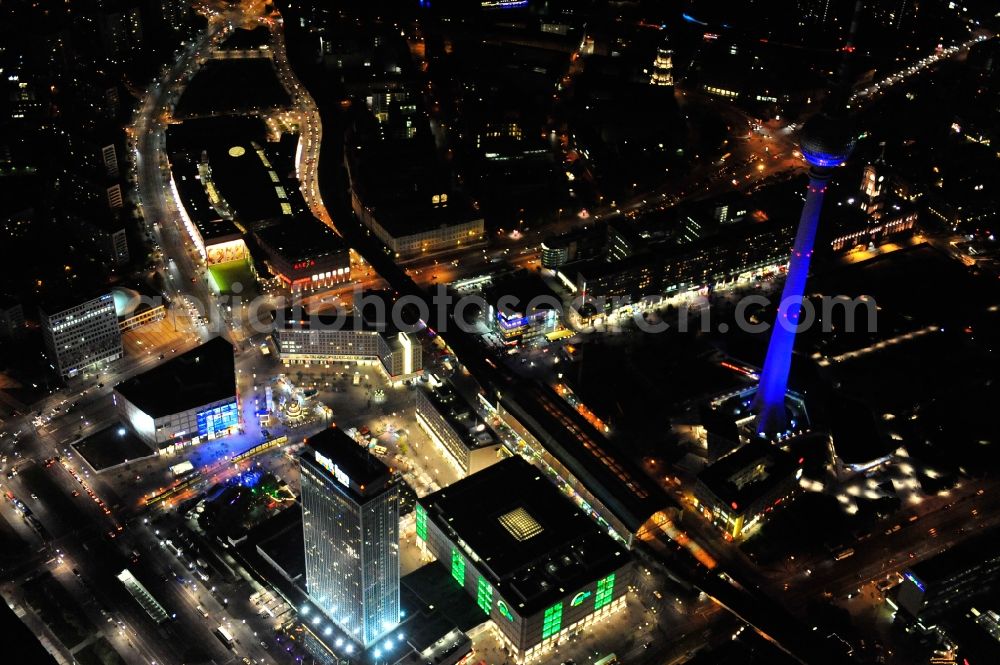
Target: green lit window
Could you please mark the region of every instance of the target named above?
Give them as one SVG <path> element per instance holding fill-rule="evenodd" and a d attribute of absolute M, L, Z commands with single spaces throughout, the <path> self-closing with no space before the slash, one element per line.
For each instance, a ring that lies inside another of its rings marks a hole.
<path fill-rule="evenodd" d="M 488 616 L 492 607 L 493 593 L 493 588 L 481 575 L 478 580 L 477 591 L 477 604 Z"/>
<path fill-rule="evenodd" d="M 416 525 L 416 535 L 422 540 L 426 541 L 427 537 L 427 514 L 425 509 L 421 505 L 417 504 L 416 507 L 415 517 Z"/>
<path fill-rule="evenodd" d="M 614 591 L 615 574 L 613 573 L 608 576 L 598 581 L 595 599 L 595 610 L 599 609 L 611 603 L 613 599 Z"/>
<path fill-rule="evenodd" d="M 562 609 L 562 602 L 547 609 L 544 614 L 543 620 L 542 639 L 546 639 L 558 633 L 561 629 Z"/>
<path fill-rule="evenodd" d="M 451 573 L 453 578 L 460 584 L 464 586 L 465 580 L 465 562 L 458 550 L 453 548 L 452 553 L 452 562 Z"/>

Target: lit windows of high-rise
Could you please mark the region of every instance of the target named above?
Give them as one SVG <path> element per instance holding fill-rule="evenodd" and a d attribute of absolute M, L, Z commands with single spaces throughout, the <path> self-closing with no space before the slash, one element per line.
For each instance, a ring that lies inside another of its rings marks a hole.
<path fill-rule="evenodd" d="M 48 311 L 41 311 L 41 321 L 44 339 L 53 365 L 63 379 L 70 379 L 89 369 L 121 358 L 123 354 L 121 334 L 111 293 L 105 293 L 70 307 L 53 307 Z"/>
<path fill-rule="evenodd" d="M 340 629 L 364 647 L 368 647 L 397 626 L 400 618 L 399 565 L 399 489 L 389 469 L 340 430 L 331 427 L 308 439 L 306 451 L 300 456 L 306 583 L 308 595 Z"/>
<path fill-rule="evenodd" d="M 657 50 L 657 54 L 654 60 L 650 83 L 654 85 L 665 86 L 673 86 L 674 82 L 672 56 L 673 58 L 673 50 L 669 47 L 667 39 L 663 43 Z"/>

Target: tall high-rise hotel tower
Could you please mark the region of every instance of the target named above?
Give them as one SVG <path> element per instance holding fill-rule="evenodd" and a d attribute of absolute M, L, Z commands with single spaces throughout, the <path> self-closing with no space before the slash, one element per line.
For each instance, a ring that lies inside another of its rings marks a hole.
<path fill-rule="evenodd" d="M 348 636 L 366 648 L 398 625 L 400 617 L 399 554 L 399 488 L 388 468 L 338 429 L 332 428 L 323 431 L 308 440 L 306 449 L 300 457 L 306 586 L 310 598 Z"/>

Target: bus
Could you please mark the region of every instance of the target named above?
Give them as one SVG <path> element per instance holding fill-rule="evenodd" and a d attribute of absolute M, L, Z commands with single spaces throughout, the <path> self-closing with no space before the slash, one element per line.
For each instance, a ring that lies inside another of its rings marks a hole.
<path fill-rule="evenodd" d="M 183 554 L 183 549 L 178 546 L 170 539 L 166 539 L 161 543 L 164 548 L 173 553 L 175 557 L 181 557 Z"/>
<path fill-rule="evenodd" d="M 594 665 L 615 665 L 618 661 L 616 654 L 612 653 L 599 660 L 594 663 Z"/>
<path fill-rule="evenodd" d="M 854 555 L 855 552 L 853 548 L 846 548 L 840 550 L 835 553 L 834 558 L 837 562 L 848 558 Z"/>
<path fill-rule="evenodd" d="M 227 631 L 225 627 L 220 625 L 215 631 L 215 634 L 218 638 L 227 648 L 232 649 L 234 648 L 234 640 L 231 634 Z"/>

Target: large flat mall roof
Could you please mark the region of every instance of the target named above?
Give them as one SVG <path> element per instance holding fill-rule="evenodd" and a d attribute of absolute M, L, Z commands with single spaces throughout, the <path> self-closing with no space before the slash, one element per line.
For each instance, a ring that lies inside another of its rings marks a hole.
<path fill-rule="evenodd" d="M 614 572 L 630 560 L 628 552 L 608 535 L 602 532 L 588 515 L 559 491 L 542 472 L 516 455 L 469 476 L 417 501 L 426 509 L 428 518 L 454 543 L 462 542 L 477 556 L 469 558 L 509 602 L 515 603 L 520 614 L 530 615 L 552 604 L 570 592 Z"/>
<path fill-rule="evenodd" d="M 115 386 L 115 391 L 149 416 L 156 418 L 181 412 L 237 395 L 236 385 L 234 351 L 232 345 L 222 337 L 216 337 L 185 353 L 174 356 L 158 366 Z"/>

